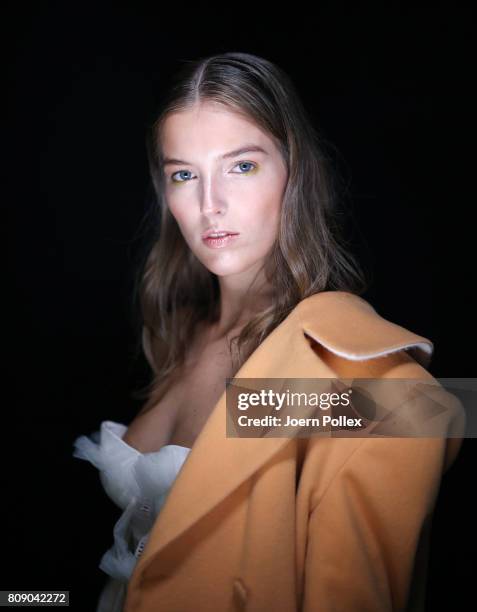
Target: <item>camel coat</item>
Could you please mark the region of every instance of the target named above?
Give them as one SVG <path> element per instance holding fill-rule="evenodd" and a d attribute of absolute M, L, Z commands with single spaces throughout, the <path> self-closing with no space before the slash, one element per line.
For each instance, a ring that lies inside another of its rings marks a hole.
<path fill-rule="evenodd" d="M 336 437 L 226 438 L 226 395 L 224 391 L 195 442 L 155 522 L 148 541 L 128 584 L 124 612 L 347 612 L 423 611 L 431 520 L 442 476 L 457 457 L 465 431 L 465 414 L 459 402 L 449 414 L 447 427 L 462 437 L 392 438 Z M 338 376 L 434 379 L 427 370 L 434 347 L 431 341 L 381 317 L 365 299 L 344 291 L 325 291 L 304 299 L 252 354 L 236 374 L 235 378 L 334 378 Z"/>

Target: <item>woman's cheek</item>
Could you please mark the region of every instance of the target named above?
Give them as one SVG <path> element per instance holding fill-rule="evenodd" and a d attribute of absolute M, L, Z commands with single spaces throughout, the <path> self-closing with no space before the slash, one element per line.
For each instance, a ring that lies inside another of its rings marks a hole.
<path fill-rule="evenodd" d="M 167 198 L 167 202 L 169 209 L 174 217 L 178 220 L 185 218 L 187 214 L 188 202 L 186 198 L 178 196 L 179 195 L 175 194 Z"/>

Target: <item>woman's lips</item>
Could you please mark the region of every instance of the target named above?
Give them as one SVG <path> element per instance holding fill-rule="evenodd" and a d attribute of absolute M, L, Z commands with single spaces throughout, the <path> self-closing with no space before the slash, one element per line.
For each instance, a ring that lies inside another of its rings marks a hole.
<path fill-rule="evenodd" d="M 227 235 L 219 237 L 213 237 L 211 236 L 203 238 L 204 244 L 210 248 L 216 249 L 217 248 L 223 248 L 234 242 L 238 237 L 239 233 L 228 233 Z"/>

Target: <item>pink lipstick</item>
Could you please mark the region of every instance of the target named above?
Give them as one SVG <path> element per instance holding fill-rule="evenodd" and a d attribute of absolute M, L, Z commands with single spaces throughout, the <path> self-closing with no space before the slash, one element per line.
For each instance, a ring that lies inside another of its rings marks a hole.
<path fill-rule="evenodd" d="M 222 248 L 230 244 L 235 241 L 239 234 L 235 232 L 221 231 L 208 231 L 202 238 L 203 242 L 210 248 Z"/>

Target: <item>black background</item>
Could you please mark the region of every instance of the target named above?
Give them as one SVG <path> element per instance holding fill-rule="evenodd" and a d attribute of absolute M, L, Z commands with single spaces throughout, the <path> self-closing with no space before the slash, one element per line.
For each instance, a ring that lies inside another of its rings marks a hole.
<path fill-rule="evenodd" d="M 291 76 L 324 137 L 333 147 L 353 219 L 352 236 L 360 260 L 373 270 L 373 284 L 365 296 L 384 317 L 432 340 L 436 346 L 430 370 L 435 377 L 475 377 L 474 285 L 475 273 L 472 177 L 474 173 L 469 121 L 474 73 L 470 43 L 474 25 L 466 8 L 444 3 L 387 3 L 379 9 L 366 4 L 270 5 L 261 14 L 258 4 L 172 5 L 129 3 L 44 2 L 35 4 L 4 4 L 2 26 L 5 45 L 3 79 L 8 103 L 4 147 L 7 156 L 4 207 L 11 225 L 5 297 L 14 311 L 5 318 L 4 353 L 8 363 L 2 417 L 3 502 L 5 535 L 0 589 L 69 589 L 72 609 L 92 611 L 105 576 L 97 567 L 101 555 L 112 544 L 112 526 L 120 513 L 101 488 L 96 469 L 72 457 L 72 442 L 77 435 L 95 430 L 104 418 L 127 423 L 141 406 L 130 394 L 147 381 L 148 371 L 144 358 L 135 356 L 136 330 L 133 320 L 132 287 L 135 265 L 144 235 L 142 220 L 148 207 L 150 190 L 144 138 L 157 95 L 181 61 L 227 51 L 243 51 L 263 56 L 281 66 Z M 428 610 L 473 608 L 475 502 L 470 497 L 474 480 L 475 443 L 467 438 L 457 461 L 443 481 L 434 518 L 429 575 Z"/>

